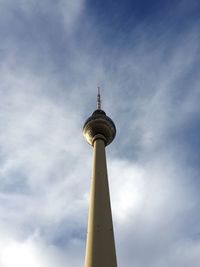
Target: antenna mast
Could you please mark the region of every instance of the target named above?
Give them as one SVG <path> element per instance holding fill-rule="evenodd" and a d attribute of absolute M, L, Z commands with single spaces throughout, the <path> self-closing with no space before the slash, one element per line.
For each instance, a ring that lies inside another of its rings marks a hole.
<path fill-rule="evenodd" d="M 101 108 L 101 99 L 100 92 L 100 88 L 98 85 L 97 90 L 97 109 L 100 110 Z"/>

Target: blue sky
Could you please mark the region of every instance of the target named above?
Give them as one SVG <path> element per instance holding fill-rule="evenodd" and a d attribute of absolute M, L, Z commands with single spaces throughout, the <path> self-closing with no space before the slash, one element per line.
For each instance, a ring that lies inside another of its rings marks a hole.
<path fill-rule="evenodd" d="M 198 267 L 200 260 L 200 222 L 199 207 L 200 203 L 199 188 L 200 110 L 199 105 L 200 93 L 199 84 L 200 54 L 199 13 L 200 5 L 198 1 L 114 1 L 60 0 L 56 1 L 20 0 L 0 0 L 0 9 L 0 174 L 0 267 L 7 267 L 72 267 L 84 266 L 85 245 L 92 157 L 92 148 L 83 140 L 82 127 L 86 119 L 95 109 L 96 87 L 101 85 L 103 110 L 116 122 L 117 132 L 116 140 L 107 148 L 107 156 L 118 265 L 125 267 Z"/>

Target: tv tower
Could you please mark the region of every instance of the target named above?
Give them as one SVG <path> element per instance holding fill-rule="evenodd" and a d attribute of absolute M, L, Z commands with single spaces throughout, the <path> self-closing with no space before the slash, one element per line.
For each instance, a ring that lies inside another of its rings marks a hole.
<path fill-rule="evenodd" d="M 93 161 L 91 183 L 90 200 L 88 224 L 87 239 L 86 246 L 85 267 L 117 267 L 116 253 L 115 248 L 114 236 L 110 200 L 107 172 L 106 159 L 105 147 L 111 143 L 115 137 L 116 133 L 116 128 L 113 122 L 101 108 L 100 88 L 98 86 L 97 99 L 97 108 L 93 113 L 86 121 L 83 127 L 83 135 L 88 143 L 93 146 Z"/>

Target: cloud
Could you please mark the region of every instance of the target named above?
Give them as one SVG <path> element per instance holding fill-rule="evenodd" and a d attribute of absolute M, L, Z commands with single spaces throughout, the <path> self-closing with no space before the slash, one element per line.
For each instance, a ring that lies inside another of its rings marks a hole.
<path fill-rule="evenodd" d="M 95 107 L 95 87 L 100 84 L 103 92 L 103 107 L 117 124 L 117 138 L 107 149 L 109 177 L 119 266 L 181 266 L 196 265 L 199 261 L 199 221 L 198 166 L 191 164 L 198 153 L 196 143 L 188 141 L 188 132 L 193 132 L 193 127 L 199 115 L 199 74 L 199 36 L 197 26 L 193 23 L 182 32 L 164 31 L 164 20 L 161 26 L 149 29 L 144 21 L 140 22 L 127 34 L 119 30 L 117 38 L 104 42 L 101 21 L 94 25 L 85 1 L 60 1 L 53 5 L 48 2 L 20 1 L 18 6 L 12 1 L 1 1 L 1 20 L 6 27 L 0 30 L 2 38 L 0 76 L 1 83 L 0 96 L 1 100 L 0 111 L 0 222 L 0 263 L 1 267 L 34 266 L 82 266 L 84 260 L 92 150 L 84 141 L 81 132 L 83 122 Z"/>
<path fill-rule="evenodd" d="M 194 215 L 199 201 L 195 191 L 194 184 L 191 183 L 192 171 L 185 171 L 181 158 L 178 161 L 178 156 L 180 152 L 174 150 L 162 151 L 152 154 L 152 158 L 145 162 L 135 163 L 130 160 L 113 160 L 109 165 L 109 170 L 111 191 L 111 195 L 116 233 L 116 239 L 119 265 L 130 266 L 130 264 L 136 264 L 136 266 L 144 266 L 147 264 L 150 266 L 167 266 L 167 263 L 175 264 L 177 262 L 176 266 L 181 266 L 181 262 L 189 262 L 190 254 L 186 255 L 183 253 L 178 254 L 177 251 L 182 251 L 182 247 L 187 243 L 192 244 L 191 248 L 198 251 L 199 247 L 198 241 L 192 239 L 199 233 L 193 227 L 199 219 Z"/>
<path fill-rule="evenodd" d="M 72 266 L 70 265 L 77 266 L 81 264 L 81 259 L 76 258 L 73 252 L 74 250 L 79 251 L 81 247 L 80 242 L 77 240 L 72 241 L 70 244 L 70 248 L 68 248 L 68 252 L 70 252 L 67 257 L 65 252 L 59 250 L 56 246 L 46 243 L 41 237 L 39 232 L 37 231 L 30 236 L 24 240 L 14 240 L 13 237 L 9 240 L 6 237 L 6 242 L 1 243 L 0 261 L 1 265 L 6 267 L 11 266 L 9 267 L 19 266 L 19 265 L 23 267 L 28 265 L 32 267 L 41 266 L 50 266 L 50 267 L 67 265 L 65 266 Z"/>

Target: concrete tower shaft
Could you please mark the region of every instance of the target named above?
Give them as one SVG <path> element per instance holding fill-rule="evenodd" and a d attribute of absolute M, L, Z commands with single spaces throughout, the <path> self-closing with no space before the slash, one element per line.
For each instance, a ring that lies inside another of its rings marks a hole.
<path fill-rule="evenodd" d="M 93 162 L 91 182 L 90 200 L 88 224 L 87 240 L 86 245 L 85 267 L 117 267 L 113 227 L 111 209 L 109 190 L 107 171 L 106 160 L 105 146 L 111 143 L 115 136 L 116 132 L 115 126 L 112 120 L 106 116 L 105 112 L 98 108 L 85 123 L 83 129 L 83 133 L 88 143 L 93 146 Z"/>

